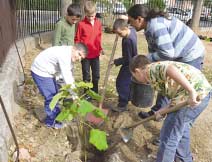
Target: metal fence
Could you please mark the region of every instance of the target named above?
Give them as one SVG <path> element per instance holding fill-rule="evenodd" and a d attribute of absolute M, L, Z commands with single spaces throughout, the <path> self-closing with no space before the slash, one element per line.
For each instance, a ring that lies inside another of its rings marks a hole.
<path fill-rule="evenodd" d="M 56 22 L 61 16 L 61 1 L 59 0 L 16 0 L 16 19 L 17 39 L 22 38 L 28 35 L 30 35 L 36 33 L 44 32 L 53 30 Z"/>
<path fill-rule="evenodd" d="M 126 14 L 127 11 L 132 5 L 137 4 L 145 4 L 152 8 L 158 7 L 166 11 L 172 16 L 174 16 L 178 18 L 184 22 L 188 24 L 190 24 L 192 19 L 194 4 L 193 5 L 193 0 L 125 0 L 121 1 L 111 0 L 96 0 L 97 10 L 97 15 L 101 18 L 103 25 L 109 26 L 107 25 L 112 24 L 113 20 L 120 14 Z M 205 0 L 203 6 L 201 10 L 200 22 L 199 25 L 201 28 L 208 27 L 212 28 L 212 1 L 208 0 Z"/>
<path fill-rule="evenodd" d="M 17 12 L 16 10 L 17 24 L 17 38 L 21 38 L 31 34 L 53 30 L 56 22 L 61 16 L 61 0 L 16 0 L 16 4 Z M 116 18 L 121 14 L 125 14 L 130 7 L 135 4 L 148 4 L 151 8 L 158 7 L 167 11 L 171 15 L 177 17 L 187 24 L 191 23 L 191 19 L 193 14 L 193 0 L 124 0 L 120 1 L 116 0 L 95 0 L 96 4 L 97 16 L 101 19 L 103 26 L 111 26 Z M 199 26 L 203 28 L 212 29 L 212 2 L 209 0 L 205 0 L 202 9 Z M 72 0 L 72 2 L 80 2 L 80 0 Z"/>

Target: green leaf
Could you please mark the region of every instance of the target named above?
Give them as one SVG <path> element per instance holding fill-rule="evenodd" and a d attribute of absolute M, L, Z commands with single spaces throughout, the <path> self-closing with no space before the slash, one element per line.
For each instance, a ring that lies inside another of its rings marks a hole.
<path fill-rule="evenodd" d="M 71 121 L 73 119 L 73 115 L 71 114 L 69 110 L 65 109 L 63 109 L 56 118 L 57 121 L 61 122 L 67 120 L 67 121 Z"/>
<path fill-rule="evenodd" d="M 77 117 L 78 111 L 77 103 L 74 102 L 71 106 L 70 110 L 71 114 L 75 117 L 76 115 Z"/>
<path fill-rule="evenodd" d="M 106 133 L 103 131 L 101 131 L 97 129 L 92 129 L 91 128 L 90 133 L 89 143 L 93 144 L 98 150 L 103 151 L 107 149 L 108 147 L 106 136 Z"/>
<path fill-rule="evenodd" d="M 85 116 L 88 112 L 92 112 L 94 109 L 94 105 L 93 105 L 89 102 L 85 100 L 81 100 L 79 103 L 78 109 L 77 112 L 83 116 Z"/>
<path fill-rule="evenodd" d="M 75 83 L 76 87 L 79 88 L 87 88 L 90 89 L 88 88 L 93 88 L 93 84 L 89 82 L 85 83 L 86 82 L 79 82 Z"/>
<path fill-rule="evenodd" d="M 210 38 L 209 39 L 208 37 L 204 40 L 210 42 Z"/>
<path fill-rule="evenodd" d="M 97 108 L 95 109 L 91 112 L 95 115 L 94 116 L 104 119 L 104 120 L 108 118 L 107 117 L 105 114 L 100 108 Z"/>
<path fill-rule="evenodd" d="M 60 92 L 55 95 L 50 103 L 50 105 L 49 105 L 51 110 L 53 110 L 55 107 L 57 103 L 63 96 L 63 92 Z"/>
<path fill-rule="evenodd" d="M 98 101 L 102 101 L 101 100 L 102 97 L 98 94 L 90 89 L 86 91 L 87 94 L 94 99 Z"/>
<path fill-rule="evenodd" d="M 71 85 L 69 84 L 65 85 L 63 85 L 60 89 L 60 91 L 66 91 L 70 89 Z"/>

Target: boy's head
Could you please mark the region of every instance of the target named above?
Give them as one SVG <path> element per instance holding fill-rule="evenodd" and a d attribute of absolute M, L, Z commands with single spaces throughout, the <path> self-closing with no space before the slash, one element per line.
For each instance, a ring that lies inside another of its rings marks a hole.
<path fill-rule="evenodd" d="M 85 15 L 88 20 L 89 21 L 93 21 L 95 19 L 96 13 L 96 6 L 94 2 L 92 1 L 86 1 L 84 7 L 84 9 Z"/>
<path fill-rule="evenodd" d="M 113 25 L 113 31 L 117 34 L 122 37 L 127 37 L 129 35 L 130 31 L 128 27 L 128 21 L 123 19 L 116 19 Z"/>
<path fill-rule="evenodd" d="M 73 24 L 77 23 L 80 19 L 81 15 L 82 17 L 80 5 L 78 4 L 70 4 L 67 9 L 67 12 L 66 19 L 68 22 L 68 23 L 72 25 Z"/>
<path fill-rule="evenodd" d="M 77 44 L 73 45 L 71 58 L 72 62 L 80 61 L 86 57 L 87 55 L 88 50 L 86 45 L 83 43 L 75 43 Z"/>
<path fill-rule="evenodd" d="M 134 57 L 133 58 L 130 63 L 129 67 L 130 69 L 130 73 L 131 71 L 132 75 L 138 82 L 145 83 L 146 80 L 144 79 L 146 74 L 145 71 L 146 66 L 151 63 L 146 56 L 142 55 L 138 55 Z"/>

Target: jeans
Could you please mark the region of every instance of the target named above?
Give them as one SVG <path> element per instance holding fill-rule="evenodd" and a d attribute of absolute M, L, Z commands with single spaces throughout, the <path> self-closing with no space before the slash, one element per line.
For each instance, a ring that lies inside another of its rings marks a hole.
<path fill-rule="evenodd" d="M 119 73 L 116 80 L 116 87 L 119 97 L 118 102 L 119 102 L 118 106 L 121 107 L 125 107 L 128 103 L 130 96 L 129 98 L 130 94 L 130 88 L 131 78 L 131 74 L 129 68 L 129 66 L 122 66 L 120 69 Z"/>
<path fill-rule="evenodd" d="M 190 149 L 190 129 L 194 121 L 207 106 L 209 102 L 210 98 L 210 92 L 201 102 L 200 104 L 193 108 L 187 107 L 180 109 L 179 111 L 168 114 L 163 124 L 162 128 L 160 132 L 160 143 L 159 150 L 158 150 L 156 162 L 172 162 L 177 158 L 181 160 L 183 162 L 192 162 L 192 155 Z"/>
<path fill-rule="evenodd" d="M 57 94 L 58 90 L 57 84 L 55 79 L 54 78 L 46 77 L 42 77 L 32 72 L 31 73 L 32 77 L 37 86 L 39 90 L 39 91 L 44 98 L 44 104 L 46 115 L 47 115 L 45 120 L 45 124 L 52 125 L 53 125 L 56 117 L 60 112 L 59 106 L 57 104 L 53 110 L 50 109 L 49 105 L 53 97 Z"/>
<path fill-rule="evenodd" d="M 90 67 L 92 71 L 92 80 L 93 86 L 92 90 L 96 92 L 97 94 L 98 92 L 98 84 L 100 76 L 100 70 L 99 57 L 92 59 L 84 59 L 81 61 L 82 67 L 83 81 L 88 82 L 92 81 L 91 80 L 90 73 Z"/>
<path fill-rule="evenodd" d="M 162 94 L 158 94 L 156 102 L 156 104 L 150 109 L 155 112 L 169 104 L 169 102 L 168 98 L 165 98 L 167 97 L 160 95 Z M 200 70 L 202 70 L 203 64 L 203 60 L 204 58 L 202 57 L 200 57 L 194 60 L 189 62 L 184 62 L 195 67 Z"/>

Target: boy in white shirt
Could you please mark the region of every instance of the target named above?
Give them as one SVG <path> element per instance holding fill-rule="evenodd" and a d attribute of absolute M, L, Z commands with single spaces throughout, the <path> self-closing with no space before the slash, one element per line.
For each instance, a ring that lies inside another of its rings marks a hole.
<path fill-rule="evenodd" d="M 63 124 L 56 121 L 55 120 L 56 116 L 60 113 L 60 110 L 58 105 L 57 104 L 53 110 L 49 109 L 49 105 L 53 97 L 58 91 L 58 87 L 56 82 L 55 77 L 57 74 L 62 75 L 62 76 L 64 80 L 65 84 L 72 84 L 72 86 L 74 82 L 74 78 L 72 72 L 73 67 L 73 63 L 77 61 L 80 61 L 86 57 L 87 53 L 87 47 L 82 43 L 78 43 L 72 46 L 54 46 L 47 49 L 41 52 L 35 59 L 31 67 L 31 73 L 32 77 L 38 88 L 45 100 L 44 102 L 45 110 L 47 116 L 45 120 L 45 123 L 47 127 L 57 128 L 61 128 Z"/>

